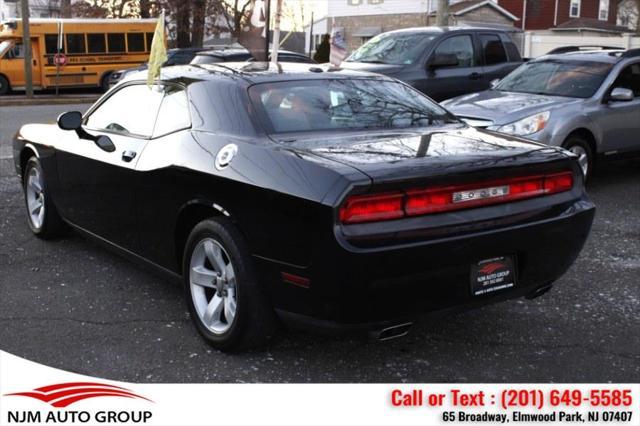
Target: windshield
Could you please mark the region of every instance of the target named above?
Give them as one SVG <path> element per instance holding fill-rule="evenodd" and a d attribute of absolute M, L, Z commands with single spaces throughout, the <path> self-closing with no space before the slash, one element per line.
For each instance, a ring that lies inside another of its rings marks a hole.
<path fill-rule="evenodd" d="M 452 115 L 417 91 L 401 83 L 370 79 L 315 80 L 257 84 L 250 89 L 250 95 L 253 103 L 262 114 L 265 127 L 275 133 L 298 132 L 346 129 L 395 129 L 415 127 L 423 127 L 450 122 L 458 122 Z"/>
<path fill-rule="evenodd" d="M 418 60 L 427 47 L 435 38 L 437 34 L 421 33 L 384 33 L 375 37 L 352 53 L 346 61 L 351 62 L 364 62 L 390 64 L 412 64 Z"/>
<path fill-rule="evenodd" d="M 6 51 L 11 47 L 12 43 L 10 40 L 4 40 L 0 42 L 0 57 L 3 57 Z"/>
<path fill-rule="evenodd" d="M 612 68 L 612 64 L 592 61 L 576 61 L 544 60 L 526 63 L 515 70 L 501 81 L 493 90 L 524 93 L 583 98 L 592 97 Z"/>

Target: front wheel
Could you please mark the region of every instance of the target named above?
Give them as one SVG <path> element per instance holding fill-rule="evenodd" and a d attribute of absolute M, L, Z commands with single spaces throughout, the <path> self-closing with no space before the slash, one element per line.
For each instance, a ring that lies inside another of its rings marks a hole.
<path fill-rule="evenodd" d="M 44 172 L 39 160 L 37 157 L 33 156 L 27 161 L 23 178 L 23 186 L 27 211 L 28 223 L 33 233 L 37 236 L 44 239 L 54 238 L 63 234 L 67 229 L 66 225 L 59 215 L 48 191 Z"/>
<path fill-rule="evenodd" d="M 0 75 L 0 95 L 4 95 L 8 93 L 10 88 L 8 80 L 4 77 L 5 76 Z"/>
<path fill-rule="evenodd" d="M 563 147 L 577 156 L 579 164 L 586 182 L 591 175 L 592 175 L 594 167 L 594 154 L 588 142 L 580 136 L 572 136 L 567 139 L 563 145 Z"/>
<path fill-rule="evenodd" d="M 263 288 L 260 287 L 253 270 L 251 258 L 242 236 L 230 221 L 225 218 L 215 218 L 203 221 L 194 228 L 189 237 L 185 248 L 183 264 L 185 293 L 189 310 L 193 321 L 201 335 L 215 348 L 230 351 L 263 345 L 274 334 L 276 326 L 275 315 Z"/>

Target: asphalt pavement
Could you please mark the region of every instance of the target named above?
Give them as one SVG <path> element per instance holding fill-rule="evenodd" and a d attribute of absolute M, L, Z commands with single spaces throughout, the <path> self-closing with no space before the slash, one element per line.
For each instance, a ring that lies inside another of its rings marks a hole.
<path fill-rule="evenodd" d="M 597 171 L 588 189 L 598 209 L 591 235 L 579 259 L 551 292 L 533 301 L 515 300 L 419 323 L 407 337 L 383 343 L 348 337 L 332 338 L 297 332 L 282 332 L 267 348 L 230 356 L 211 349 L 202 341 L 188 319 L 181 288 L 75 234 L 53 242 L 43 242 L 32 236 L 27 225 L 21 190 L 10 159 L 10 138 L 21 122 L 51 122 L 60 112 L 89 106 L 45 106 L 0 108 L 0 349 L 54 367 L 99 377 L 136 382 L 569 382 L 640 382 L 640 160 L 607 163 Z"/>

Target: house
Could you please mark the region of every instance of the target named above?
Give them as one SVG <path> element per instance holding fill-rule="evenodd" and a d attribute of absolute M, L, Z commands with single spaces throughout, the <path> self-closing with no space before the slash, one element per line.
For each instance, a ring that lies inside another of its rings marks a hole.
<path fill-rule="evenodd" d="M 37 18 L 53 18 L 60 17 L 60 0 L 30 0 L 29 5 L 30 17 Z M 3 20 L 11 18 L 20 17 L 21 11 L 20 0 L 0 0 L 0 20 Z"/>
<path fill-rule="evenodd" d="M 331 30 L 333 27 L 342 28 L 349 50 L 353 50 L 380 33 L 405 28 L 435 25 L 435 12 L 437 8 L 437 0 L 328 0 L 328 16 L 314 23 L 314 41 L 310 44 L 317 45 L 315 37 Z M 515 22 L 518 18 L 512 13 L 500 6 L 497 0 L 451 0 L 449 25 L 472 25 L 482 24 L 495 25 L 503 27 L 513 27 Z M 310 42 L 309 38 L 310 24 L 305 27 L 307 34 L 307 47 Z"/>
<path fill-rule="evenodd" d="M 523 30 L 543 30 L 550 29 L 554 31 L 569 32 L 621 33 L 627 30 L 617 25 L 618 0 L 498 0 L 498 4 L 519 18 L 517 25 Z"/>
<path fill-rule="evenodd" d="M 623 26 L 629 28 L 630 30 L 640 32 L 640 15 L 639 4 L 637 0 L 621 0 L 618 5 L 618 9 L 617 14 L 618 15 L 617 22 L 618 26 Z"/>

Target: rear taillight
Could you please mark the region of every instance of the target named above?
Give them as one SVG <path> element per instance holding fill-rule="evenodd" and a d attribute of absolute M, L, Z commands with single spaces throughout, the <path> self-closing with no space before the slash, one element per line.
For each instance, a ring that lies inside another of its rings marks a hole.
<path fill-rule="evenodd" d="M 442 186 L 426 189 L 416 189 L 407 191 L 372 195 L 353 196 L 348 199 L 340 210 L 340 220 L 344 223 L 357 223 L 388 220 L 409 216 L 414 216 L 452 211 L 503 203 L 568 191 L 573 188 L 573 175 L 570 171 L 557 174 L 511 178 L 477 183 Z"/>
<path fill-rule="evenodd" d="M 390 193 L 374 195 L 355 196 L 348 199 L 340 211 L 340 220 L 344 223 L 352 223 L 387 220 L 399 218 L 404 216 L 403 204 L 404 194 L 400 192 L 396 193 Z"/>

